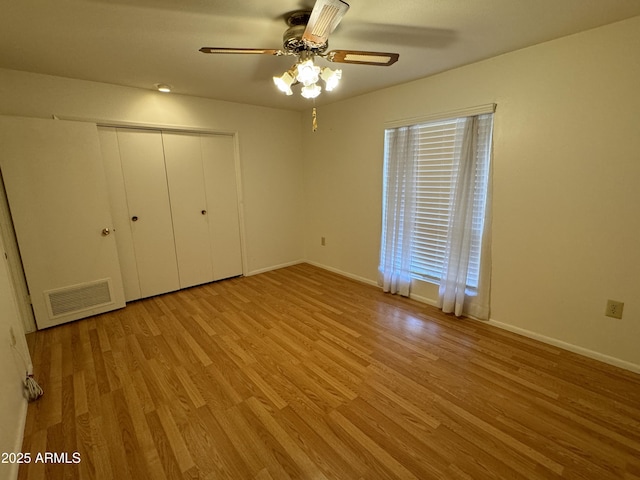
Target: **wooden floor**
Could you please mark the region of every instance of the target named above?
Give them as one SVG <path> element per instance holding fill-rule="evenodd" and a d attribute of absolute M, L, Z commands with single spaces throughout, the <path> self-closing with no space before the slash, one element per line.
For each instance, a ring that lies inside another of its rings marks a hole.
<path fill-rule="evenodd" d="M 34 463 L 20 466 L 20 479 L 232 479 L 237 480 L 348 479 L 640 479 L 640 376 L 470 320 L 459 320 L 412 301 L 384 294 L 378 290 L 308 265 L 299 265 L 255 276 L 224 281 L 132 303 L 125 309 L 29 335 L 37 379 L 46 392 L 43 398 L 29 406 L 23 450 L 33 456 L 46 452 L 79 454 L 80 463 Z"/>

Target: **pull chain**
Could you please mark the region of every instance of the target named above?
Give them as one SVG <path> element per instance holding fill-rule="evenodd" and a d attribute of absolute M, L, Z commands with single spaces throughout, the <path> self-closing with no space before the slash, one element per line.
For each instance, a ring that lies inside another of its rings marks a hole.
<path fill-rule="evenodd" d="M 316 132 L 318 127 L 317 124 L 317 113 L 315 105 L 312 110 L 312 131 L 315 132 Z"/>

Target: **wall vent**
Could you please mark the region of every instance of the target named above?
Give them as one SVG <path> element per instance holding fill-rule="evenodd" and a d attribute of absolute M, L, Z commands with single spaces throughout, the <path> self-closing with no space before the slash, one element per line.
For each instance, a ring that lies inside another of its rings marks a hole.
<path fill-rule="evenodd" d="M 111 279 L 102 279 L 91 282 L 50 290 L 44 292 L 49 313 L 50 318 L 54 318 L 74 313 L 77 313 L 113 303 L 112 294 Z"/>

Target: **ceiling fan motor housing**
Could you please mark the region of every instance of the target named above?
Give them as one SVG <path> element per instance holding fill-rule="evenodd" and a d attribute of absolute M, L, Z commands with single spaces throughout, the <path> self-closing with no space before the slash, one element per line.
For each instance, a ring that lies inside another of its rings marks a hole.
<path fill-rule="evenodd" d="M 310 12 L 306 11 L 298 11 L 291 14 L 286 21 L 289 27 L 283 34 L 283 49 L 287 52 L 296 54 L 305 51 L 310 51 L 315 54 L 324 52 L 328 47 L 328 42 L 326 42 L 322 45 L 319 46 L 307 44 L 302 38 L 308 23 Z"/>

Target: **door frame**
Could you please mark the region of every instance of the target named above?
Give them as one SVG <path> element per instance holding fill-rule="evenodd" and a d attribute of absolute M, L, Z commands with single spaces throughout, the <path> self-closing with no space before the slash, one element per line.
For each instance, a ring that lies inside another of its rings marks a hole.
<path fill-rule="evenodd" d="M 25 333 L 31 333 L 37 330 L 34 313 L 30 300 L 30 295 L 16 237 L 16 234 L 9 206 L 1 170 L 0 167 L 0 234 L 4 247 L 12 285 L 17 307 L 18 313 L 22 322 Z"/>

